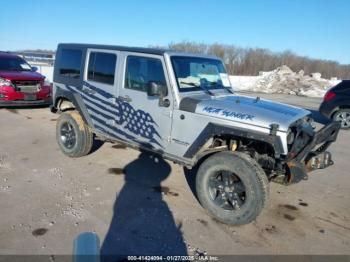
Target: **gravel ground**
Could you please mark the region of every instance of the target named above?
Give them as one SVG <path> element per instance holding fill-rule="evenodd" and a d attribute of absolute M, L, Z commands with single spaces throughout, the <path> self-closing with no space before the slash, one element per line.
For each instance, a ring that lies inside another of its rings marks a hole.
<path fill-rule="evenodd" d="M 46 107 L 34 109 L 0 109 L 1 140 L 0 145 L 0 254 L 72 254 L 74 236 L 85 231 L 94 231 L 100 236 L 103 252 L 108 253 L 130 254 L 134 253 L 155 254 L 206 254 L 210 255 L 239 254 L 350 254 L 350 187 L 349 172 L 350 168 L 349 153 L 350 132 L 341 131 L 337 142 L 330 147 L 336 164 L 328 169 L 313 172 L 307 181 L 287 187 L 276 184 L 270 186 L 270 201 L 267 207 L 254 223 L 247 225 L 234 227 L 221 224 L 210 218 L 198 203 L 192 192 L 193 184 L 193 173 L 169 162 L 119 145 L 106 143 L 93 153 L 83 158 L 73 159 L 65 157 L 60 151 L 55 139 L 55 125 L 57 116 L 50 113 Z M 312 110 L 318 122 L 326 122 L 315 111 L 320 103 L 320 99 L 281 95 L 260 94 L 264 97 L 305 107 Z"/>

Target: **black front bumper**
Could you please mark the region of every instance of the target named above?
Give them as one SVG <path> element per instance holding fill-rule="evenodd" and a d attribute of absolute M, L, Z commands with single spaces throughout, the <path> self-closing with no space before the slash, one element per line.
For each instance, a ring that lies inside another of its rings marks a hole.
<path fill-rule="evenodd" d="M 28 101 L 22 100 L 4 101 L 0 101 L 0 107 L 13 107 L 30 106 L 48 106 L 52 104 L 52 103 L 51 99 L 47 100 L 34 100 Z"/>
<path fill-rule="evenodd" d="M 330 152 L 326 151 L 331 144 L 336 141 L 340 128 L 340 122 L 333 122 L 321 128 L 322 129 L 315 133 L 310 142 L 299 152 L 294 156 L 289 156 L 287 161 L 287 165 L 289 169 L 289 173 L 287 179 L 287 183 L 294 183 L 298 182 L 307 178 L 307 173 L 312 171 L 316 169 L 322 169 L 334 164 Z"/>

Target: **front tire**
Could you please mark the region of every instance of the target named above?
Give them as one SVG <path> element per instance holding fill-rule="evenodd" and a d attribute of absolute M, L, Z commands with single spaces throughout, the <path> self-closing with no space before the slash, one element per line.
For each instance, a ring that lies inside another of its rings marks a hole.
<path fill-rule="evenodd" d="M 62 152 L 66 155 L 70 157 L 81 157 L 87 155 L 91 151 L 93 144 L 93 134 L 89 128 L 84 122 L 80 114 L 76 111 L 69 111 L 61 114 L 57 121 L 56 128 L 56 138 L 59 146 Z"/>
<path fill-rule="evenodd" d="M 252 222 L 261 212 L 267 202 L 269 191 L 269 185 L 267 177 L 265 173 L 255 160 L 243 153 L 239 152 L 220 152 L 211 156 L 202 163 L 198 170 L 196 178 L 196 189 L 199 200 L 201 204 L 209 213 L 214 218 L 224 223 L 232 225 L 240 225 Z"/>
<path fill-rule="evenodd" d="M 333 121 L 337 121 L 341 122 L 341 128 L 344 129 L 350 129 L 350 109 L 341 109 L 334 113 L 333 117 Z"/>

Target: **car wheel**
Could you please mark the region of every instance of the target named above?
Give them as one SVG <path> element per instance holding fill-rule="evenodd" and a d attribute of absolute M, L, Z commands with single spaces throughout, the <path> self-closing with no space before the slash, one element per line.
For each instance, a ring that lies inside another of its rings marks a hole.
<path fill-rule="evenodd" d="M 80 115 L 77 111 L 70 111 L 61 114 L 57 121 L 56 130 L 56 137 L 59 146 L 62 152 L 66 155 L 70 157 L 79 157 L 87 155 L 91 151 L 93 143 L 93 134 L 86 124 L 84 122 Z"/>
<path fill-rule="evenodd" d="M 199 200 L 201 204 L 209 213 L 214 218 L 226 224 L 235 225 L 247 224 L 254 220 L 261 212 L 267 202 L 269 191 L 269 183 L 265 173 L 255 160 L 243 153 L 237 152 L 220 152 L 209 157 L 202 163 L 198 170 L 196 178 L 196 189 Z"/>
<path fill-rule="evenodd" d="M 344 129 L 349 129 L 350 127 L 350 109 L 340 109 L 340 110 L 335 113 L 334 112 L 333 119 L 335 121 L 340 121 L 341 123 L 341 128 Z"/>

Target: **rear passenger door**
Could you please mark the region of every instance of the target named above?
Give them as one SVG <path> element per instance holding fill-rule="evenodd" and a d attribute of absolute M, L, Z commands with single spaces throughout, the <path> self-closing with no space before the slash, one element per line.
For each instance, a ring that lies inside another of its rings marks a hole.
<path fill-rule="evenodd" d="M 118 85 L 119 89 L 118 99 L 121 109 L 121 123 L 124 132 L 130 136 L 137 143 L 143 146 L 156 150 L 164 151 L 169 143 L 172 121 L 172 117 L 173 99 L 168 77 L 163 56 L 137 53 L 122 52 L 122 61 L 121 68 L 122 82 Z M 166 87 L 168 91 L 165 98 L 169 102 L 167 106 L 159 106 L 159 97 L 147 96 L 147 87 L 151 81 Z"/>
<path fill-rule="evenodd" d="M 116 102 L 117 92 L 117 79 L 118 65 L 120 52 L 113 50 L 88 49 L 86 55 L 83 86 L 82 87 L 82 92 L 83 100 L 95 129 L 107 135 L 119 138 L 119 136 L 115 134 L 115 125 L 118 109 Z"/>

